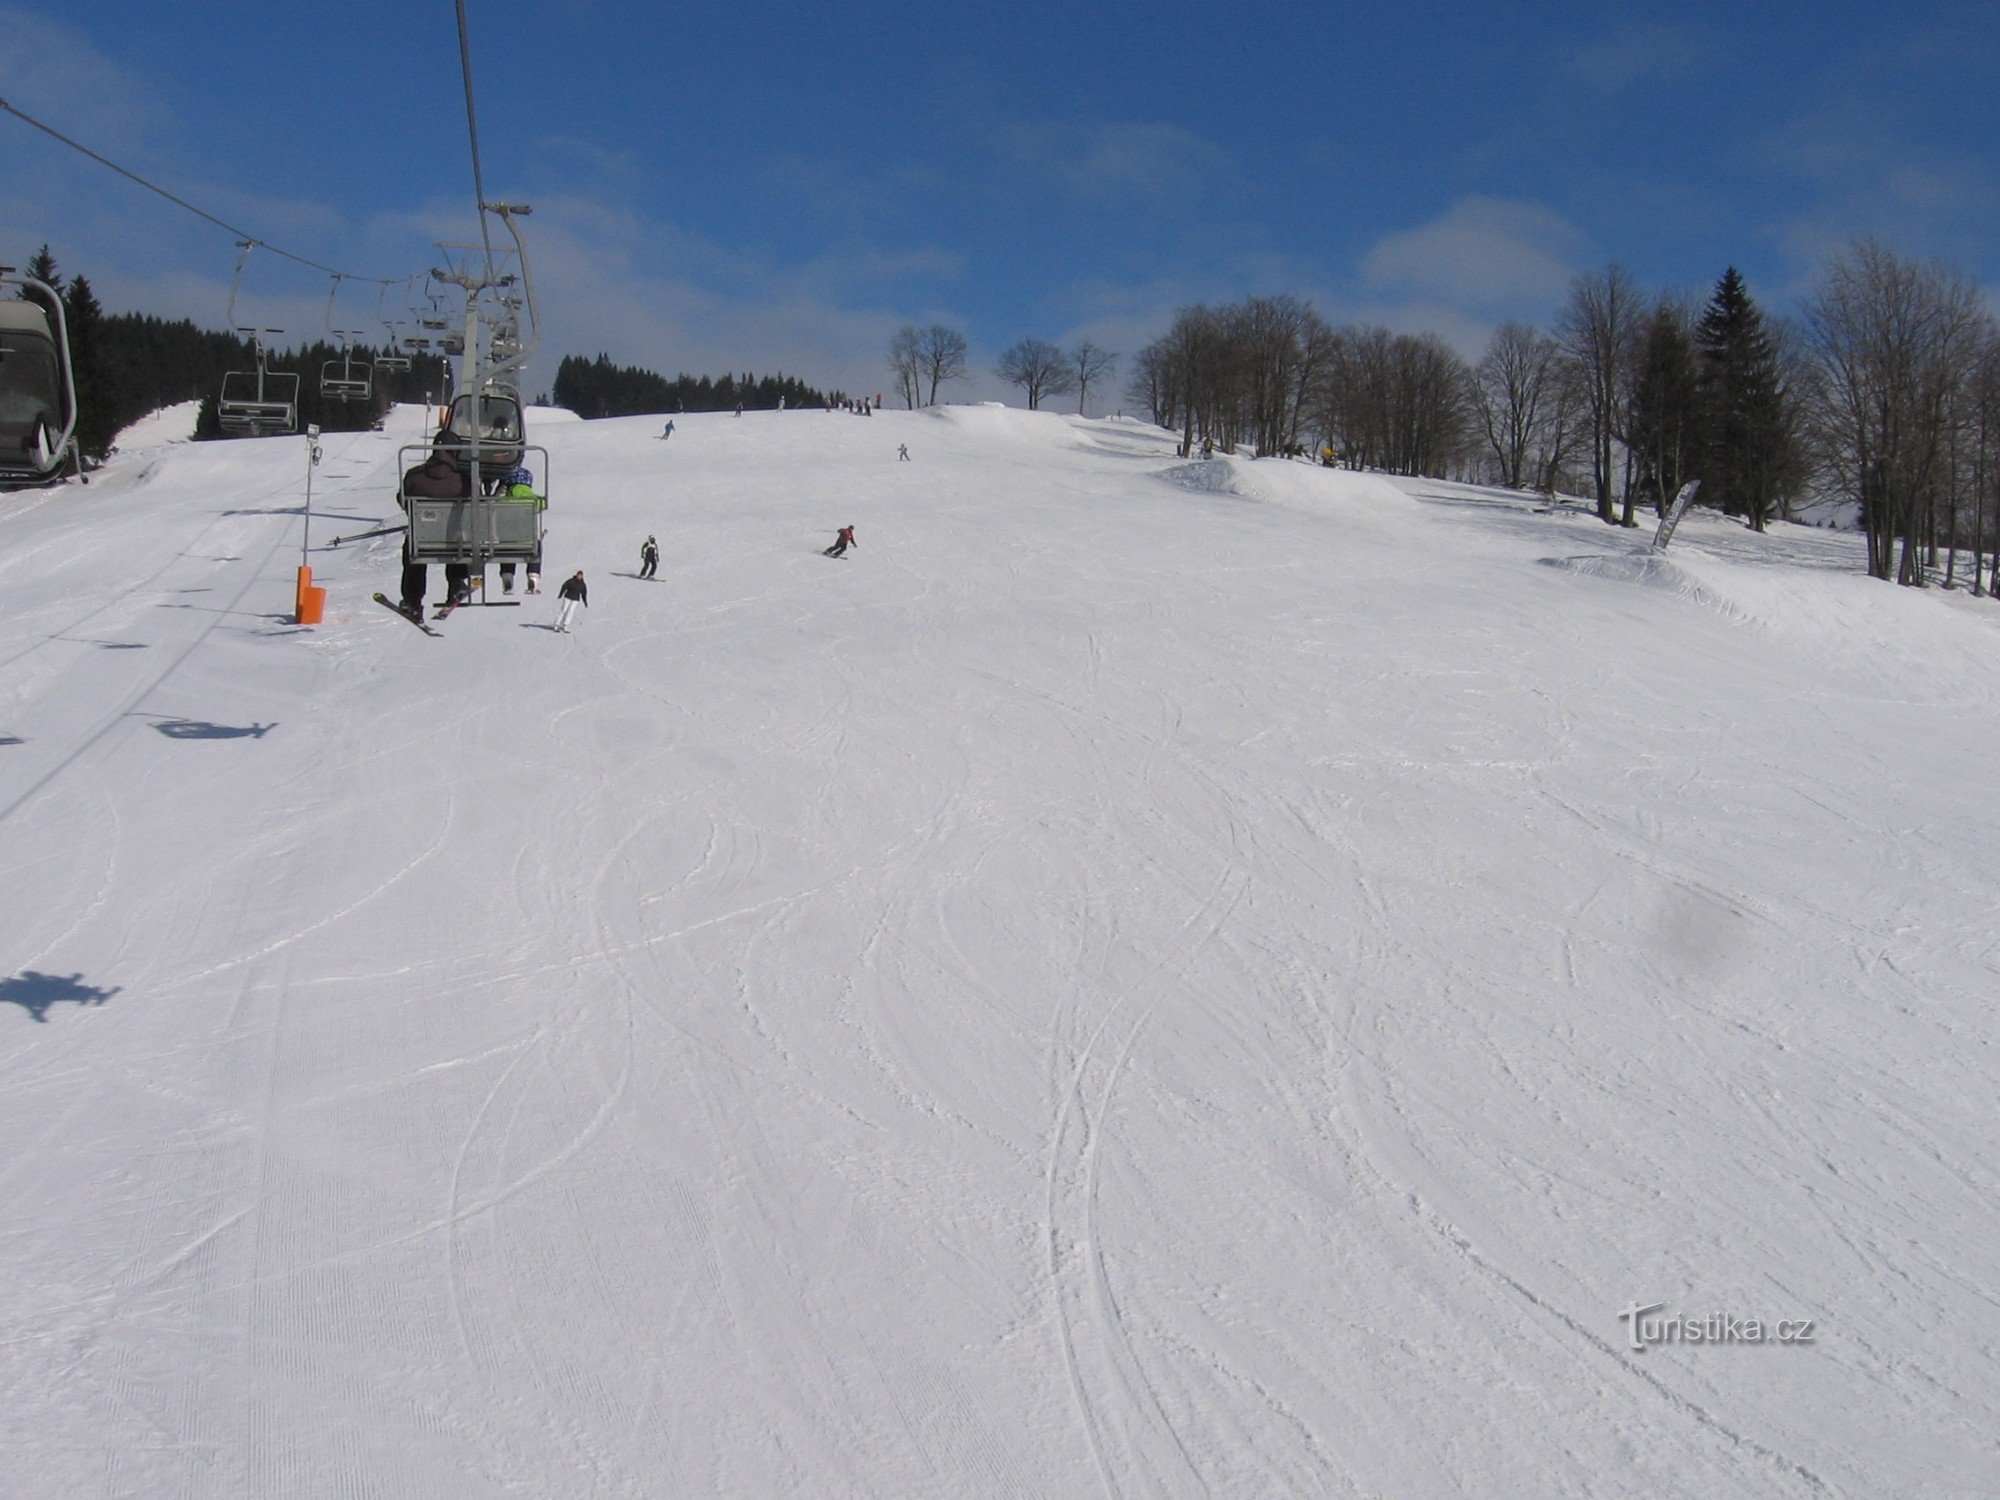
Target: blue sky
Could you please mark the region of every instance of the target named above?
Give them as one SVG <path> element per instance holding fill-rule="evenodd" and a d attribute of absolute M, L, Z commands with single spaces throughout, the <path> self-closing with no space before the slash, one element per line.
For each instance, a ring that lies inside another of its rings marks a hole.
<path fill-rule="evenodd" d="M 1865 233 L 2000 287 L 2000 7 L 1987 4 L 1615 5 L 1072 4 L 659 7 L 608 0 L 469 0 L 488 193 L 535 204 L 529 225 L 548 329 L 534 381 L 570 351 L 674 370 L 775 369 L 857 390 L 887 387 L 881 351 L 901 323 L 939 319 L 967 332 L 980 370 L 1023 334 L 1136 349 L 1185 304 L 1285 291 L 1311 297 L 1328 317 L 1438 332 L 1470 352 L 1502 318 L 1548 319 L 1571 275 L 1617 258 L 1650 287 L 1704 289 L 1732 262 L 1774 308 L 1790 305 L 1828 252 Z M 82 0 L 33 10 L 0 0 L 0 96 L 269 241 L 356 272 L 397 276 L 436 262 L 430 241 L 475 233 L 452 6 L 444 0 L 348 0 L 338 7 Z M 0 258 L 52 243 L 66 269 L 88 272 L 107 304 L 222 323 L 234 250 L 225 236 L 0 115 Z M 326 278 L 255 258 L 245 286 L 259 316 L 303 336 L 323 328 Z M 343 323 L 372 316 L 373 295 L 349 292 Z M 989 376 L 960 393 L 999 394 Z"/>

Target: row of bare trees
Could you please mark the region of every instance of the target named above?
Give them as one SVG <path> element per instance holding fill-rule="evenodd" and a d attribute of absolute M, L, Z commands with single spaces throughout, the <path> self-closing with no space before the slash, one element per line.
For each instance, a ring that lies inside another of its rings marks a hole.
<path fill-rule="evenodd" d="M 1052 343 L 1033 337 L 1022 339 L 1003 354 L 995 372 L 999 377 L 1021 389 L 1031 410 L 1037 410 L 1049 397 L 1075 392 L 1078 397 L 1078 414 L 1087 414 L 1090 390 L 1111 377 L 1118 356 L 1086 338 L 1066 350 Z"/>
<path fill-rule="evenodd" d="M 1473 456 L 1467 365 L 1437 337 L 1394 334 L 1382 328 L 1333 328 L 1307 302 L 1280 295 L 1217 308 L 1199 306 L 1182 310 L 1167 332 L 1135 356 L 1127 397 L 1166 427 L 1180 429 L 1184 454 L 1200 444 L 1232 451 L 1245 445 L 1260 454 L 1299 454 L 1309 446 L 1334 449 L 1350 464 L 1412 474 L 1441 475 L 1465 468 Z"/>
<path fill-rule="evenodd" d="M 1987 592 L 2000 568 L 2000 330 L 1975 285 L 1947 267 L 1905 261 L 1875 243 L 1863 243 L 1831 263 L 1805 307 L 1804 322 L 1816 382 L 1811 396 L 1815 440 L 1832 484 L 1861 505 L 1871 575 L 1921 587 L 1945 550 L 1945 583 L 1956 583 L 1959 549 L 1970 547 L 1974 592 Z"/>
<path fill-rule="evenodd" d="M 1022 390 L 1031 411 L 1051 397 L 1076 392 L 1079 412 L 1087 414 L 1090 392 L 1112 378 L 1118 356 L 1086 338 L 1067 349 L 1037 338 L 1024 338 L 1004 353 L 994 373 Z M 928 327 L 906 326 L 891 339 L 888 364 L 896 389 L 909 409 L 937 404 L 939 387 L 967 375 L 967 344 L 963 335 L 948 327 L 934 323 Z"/>
<path fill-rule="evenodd" d="M 1307 303 L 1288 295 L 1186 309 L 1132 360 L 1128 399 L 1181 436 L 1181 452 L 1211 446 L 1266 455 L 1317 452 L 1352 466 L 1434 477 L 1476 477 L 1519 488 L 1588 494 L 1605 523 L 1634 526 L 1637 507 L 1661 512 L 1687 480 L 1702 480 L 1701 500 L 1761 531 L 1809 497 L 1857 502 L 1868 535 L 1870 573 L 1920 586 L 1941 562 L 1946 582 L 1957 582 L 1961 550 L 1972 552 L 1972 587 L 1985 593 L 2000 567 L 2000 334 L 1975 285 L 1945 266 L 1907 261 L 1870 242 L 1831 259 L 1796 323 L 1767 319 L 1732 267 L 1704 303 L 1683 295 L 1645 294 L 1619 265 L 1577 277 L 1549 330 L 1512 322 L 1495 331 L 1479 360 L 1469 363 L 1438 338 L 1330 325 Z"/>
<path fill-rule="evenodd" d="M 962 334 L 944 325 L 932 324 L 927 327 L 905 326 L 891 339 L 889 365 L 897 391 L 911 410 L 920 405 L 936 405 L 939 386 L 966 376 L 967 342 Z"/>

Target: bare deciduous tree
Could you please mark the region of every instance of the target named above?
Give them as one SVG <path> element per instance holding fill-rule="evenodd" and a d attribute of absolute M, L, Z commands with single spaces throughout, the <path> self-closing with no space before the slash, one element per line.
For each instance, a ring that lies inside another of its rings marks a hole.
<path fill-rule="evenodd" d="M 1639 299 L 1635 286 L 1622 267 L 1614 263 L 1602 272 L 1579 276 L 1572 285 L 1569 298 L 1559 320 L 1557 338 L 1580 377 L 1592 456 L 1592 477 L 1600 520 L 1615 524 L 1613 506 L 1617 456 L 1625 404 L 1624 377 L 1629 367 L 1628 352 L 1637 326 Z"/>
<path fill-rule="evenodd" d="M 1974 285 L 1946 267 L 1903 260 L 1872 241 L 1863 241 L 1832 261 L 1805 309 L 1806 327 L 1820 370 L 1818 424 L 1826 457 L 1843 487 L 1862 506 L 1870 575 L 1918 587 L 1925 582 L 1920 549 L 1934 532 L 1938 502 L 1947 477 L 1951 420 L 1992 326 Z"/>
<path fill-rule="evenodd" d="M 964 378 L 966 374 L 967 342 L 960 333 L 943 325 L 933 324 L 917 333 L 916 354 L 920 373 L 927 384 L 926 405 L 936 405 L 939 385 Z"/>
<path fill-rule="evenodd" d="M 1068 355 L 1069 366 L 1079 398 L 1078 415 L 1087 415 L 1087 402 L 1091 386 L 1101 379 L 1108 378 L 1118 358 L 1117 354 L 1104 350 L 1087 338 L 1073 346 Z"/>
<path fill-rule="evenodd" d="M 1168 357 L 1162 345 L 1157 342 L 1143 349 L 1135 356 L 1131 375 L 1126 388 L 1127 401 L 1147 409 L 1154 424 L 1164 427 L 1173 426 L 1174 414 L 1171 376 Z"/>
<path fill-rule="evenodd" d="M 895 388 L 905 401 L 908 409 L 915 409 L 920 391 L 921 358 L 919 352 L 919 331 L 913 326 L 904 326 L 891 341 L 888 364 L 895 381 Z"/>
<path fill-rule="evenodd" d="M 1559 398 L 1558 349 L 1554 342 L 1526 324 L 1509 323 L 1496 330 L 1474 372 L 1472 396 L 1479 427 L 1496 459 L 1501 483 L 1513 488 L 1526 488 L 1537 446 Z"/>
<path fill-rule="evenodd" d="M 1004 353 L 996 371 L 1001 378 L 1022 388 L 1031 411 L 1039 409 L 1041 401 L 1049 396 L 1061 394 L 1073 388 L 1074 377 L 1064 353 L 1058 346 L 1040 339 L 1024 338 Z"/>

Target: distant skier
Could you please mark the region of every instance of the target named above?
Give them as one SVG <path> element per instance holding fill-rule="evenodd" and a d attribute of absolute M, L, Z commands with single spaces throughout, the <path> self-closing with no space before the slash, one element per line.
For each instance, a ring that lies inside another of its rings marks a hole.
<path fill-rule="evenodd" d="M 910 461 L 909 456 L 908 449 L 906 444 L 899 444 L 898 453 L 899 461 L 906 462 Z"/>
<path fill-rule="evenodd" d="M 645 579 L 655 578 L 659 557 L 659 548 L 654 536 L 648 535 L 641 549 L 641 568 L 638 576 Z"/>
<path fill-rule="evenodd" d="M 661 440 L 666 440 L 671 438 L 675 429 L 675 424 L 673 420 L 669 419 L 666 423 L 663 431 L 661 435 Z"/>
<path fill-rule="evenodd" d="M 839 529 L 835 542 L 823 551 L 823 555 L 833 558 L 841 558 L 849 548 L 856 545 L 854 533 L 855 529 L 851 524 Z"/>
<path fill-rule="evenodd" d="M 570 622 L 575 610 L 580 603 L 587 608 L 587 591 L 583 570 L 579 570 L 559 587 L 558 596 L 561 601 L 558 620 L 554 628 L 559 633 L 569 633 Z"/>

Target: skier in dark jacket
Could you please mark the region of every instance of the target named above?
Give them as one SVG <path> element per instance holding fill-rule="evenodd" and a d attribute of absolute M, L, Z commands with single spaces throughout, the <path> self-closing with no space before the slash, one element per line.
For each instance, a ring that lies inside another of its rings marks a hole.
<path fill-rule="evenodd" d="M 824 550 L 823 555 L 835 558 L 842 557 L 849 548 L 856 545 L 854 533 L 855 529 L 852 525 L 841 527 L 834 543 Z"/>
<path fill-rule="evenodd" d="M 560 633 L 568 633 L 570 620 L 579 603 L 587 608 L 587 591 L 583 570 L 579 570 L 559 587 L 558 596 L 561 602 L 558 621 L 554 629 Z"/>
<path fill-rule="evenodd" d="M 641 569 L 638 576 L 647 579 L 655 578 L 659 557 L 659 549 L 655 536 L 649 535 L 641 548 Z"/>
<path fill-rule="evenodd" d="M 435 448 L 427 462 L 406 472 L 403 477 L 399 503 L 407 511 L 410 498 L 461 499 L 470 496 L 469 475 L 440 446 Z M 401 583 L 401 604 L 404 612 L 415 618 L 421 618 L 427 588 L 428 564 L 409 558 L 409 544 L 406 540 Z M 447 595 L 456 599 L 468 589 L 470 570 L 465 564 L 446 564 Z M 440 445 L 449 440 L 449 429 L 444 429 L 437 436 Z"/>

